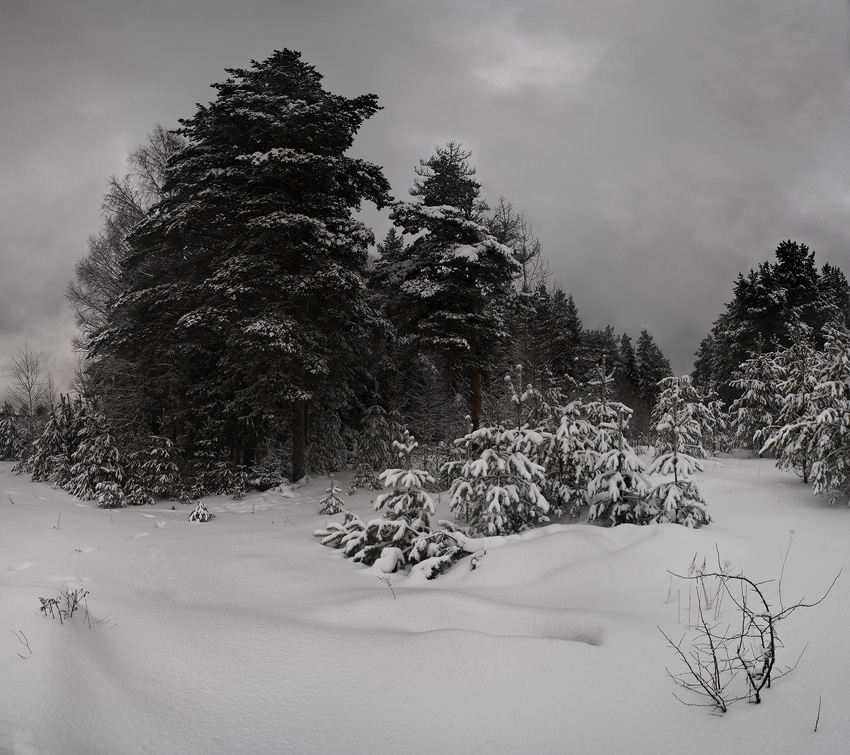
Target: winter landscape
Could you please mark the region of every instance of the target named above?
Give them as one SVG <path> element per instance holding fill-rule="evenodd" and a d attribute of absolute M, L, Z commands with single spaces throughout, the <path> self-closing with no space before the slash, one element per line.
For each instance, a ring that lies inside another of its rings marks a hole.
<path fill-rule="evenodd" d="M 850 520 L 850 284 L 844 271 L 847 192 L 831 181 L 837 149 L 823 151 L 794 193 L 778 191 L 774 173 L 758 174 L 761 195 L 734 149 L 786 153 L 745 117 L 775 99 L 795 104 L 793 61 L 809 70 L 820 37 L 792 11 L 761 8 L 739 22 L 765 44 L 743 44 L 717 8 L 692 8 L 720 40 L 658 0 L 645 18 L 613 25 L 591 9 L 564 11 L 589 25 L 571 41 L 543 32 L 556 8 L 498 8 L 477 35 L 430 34 L 433 77 L 442 51 L 500 38 L 505 60 L 469 64 L 444 82 L 446 93 L 486 105 L 458 136 L 444 125 L 372 129 L 386 112 L 402 113 L 424 79 L 398 76 L 412 91 L 382 99 L 357 81 L 359 66 L 328 80 L 301 51 L 278 45 L 257 59 L 235 54 L 205 102 L 150 127 L 102 189 L 101 214 L 86 243 L 70 229 L 77 261 L 60 305 L 47 294 L 37 317 L 8 282 L 0 301 L 0 348 L 22 336 L 4 357 L 0 419 L 0 755 L 471 753 L 839 753 L 847 745 L 850 591 L 846 541 Z M 840 112 L 806 89 L 805 114 L 772 119 L 798 136 Z M 689 55 L 657 39 L 682 69 L 656 57 L 654 19 L 670 19 Z M 495 188 L 551 168 L 554 182 L 511 198 Z M 785 69 L 730 74 L 726 61 L 751 58 L 785 63 Z M 623 151 L 595 133 L 622 123 L 636 139 Z M 554 112 L 570 118 L 596 157 L 546 119 Z M 401 143 L 417 157 L 401 179 L 397 153 Z M 42 345 L 68 334 L 64 359 Z M 685 139 L 677 153 L 662 136 L 670 126 Z M 57 273 L 43 263 L 44 291 L 53 291 Z M 510 129 L 518 109 L 524 117 L 523 141 Z M 711 43 L 701 54 L 683 42 L 695 36 Z M 74 324 L 45 338 L 43 322 Z"/>
<path fill-rule="evenodd" d="M 582 524 L 551 525 L 491 543 L 474 571 L 464 559 L 436 581 L 393 573 L 387 585 L 380 570 L 353 564 L 311 537 L 314 530 L 337 518 L 318 514 L 328 481 L 317 479 L 290 493 L 249 493 L 239 502 L 223 496 L 206 499 L 215 518 L 206 524 L 187 522 L 187 507 L 167 503 L 109 511 L 10 473 L 3 463 L 0 666 L 0 752 L 18 755 L 148 753 L 422 753 L 455 749 L 481 753 L 675 752 L 842 753 L 849 735 L 846 627 L 850 615 L 850 579 L 845 571 L 823 604 L 794 613 L 782 627 L 778 665 L 799 665 L 765 691 L 762 704 L 735 703 L 724 716 L 676 701 L 705 702 L 675 685 L 666 673 L 682 669 L 658 628 L 677 640 L 686 632 L 692 597 L 687 583 L 667 573 L 687 574 L 694 558 L 712 563 L 716 552 L 754 580 L 778 580 L 787 553 L 782 587 L 785 604 L 820 597 L 847 560 L 845 531 L 850 525 L 847 507 L 830 507 L 769 460 L 726 456 L 709 458 L 699 479 L 716 522 L 696 530 L 672 524 L 604 528 Z M 85 607 L 63 624 L 39 612 L 39 597 L 58 597 L 65 588 L 86 590 Z M 341 497 L 352 511 L 370 518 L 372 493 Z M 764 587 L 776 597 L 776 581 Z"/>

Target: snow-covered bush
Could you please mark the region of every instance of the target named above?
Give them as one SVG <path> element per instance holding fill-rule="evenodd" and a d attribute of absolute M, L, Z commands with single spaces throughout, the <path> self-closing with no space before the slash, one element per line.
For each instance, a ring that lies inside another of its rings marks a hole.
<path fill-rule="evenodd" d="M 454 478 L 450 489 L 451 509 L 458 518 L 468 523 L 473 533 L 491 535 L 516 533 L 540 523 L 547 523 L 550 506 L 540 488 L 545 483 L 544 468 L 518 449 L 535 442 L 536 438 L 528 438 L 530 431 L 524 428 L 509 430 L 493 427 L 485 427 L 472 432 L 454 442 L 466 459 L 449 462 L 445 465 L 446 473 Z"/>
<path fill-rule="evenodd" d="M 216 517 L 211 513 L 202 501 L 199 500 L 195 508 L 190 514 L 188 520 L 191 522 L 207 522 L 211 519 Z"/>
<path fill-rule="evenodd" d="M 431 530 L 430 518 L 435 512 L 434 502 L 424 488 L 434 480 L 427 472 L 413 467 L 412 456 L 417 444 L 409 434 L 405 433 L 404 442 L 395 441 L 394 445 L 403 464 L 399 467 L 385 470 L 380 477 L 388 491 L 375 500 L 375 510 L 384 510 L 384 517 L 365 522 L 353 513 L 346 511 L 343 524 L 334 522 L 314 533 L 324 545 L 340 549 L 355 561 L 370 565 L 380 561 L 381 569 L 388 572 L 419 563 L 430 579 L 446 569 L 462 555 L 462 551 L 448 530 Z"/>

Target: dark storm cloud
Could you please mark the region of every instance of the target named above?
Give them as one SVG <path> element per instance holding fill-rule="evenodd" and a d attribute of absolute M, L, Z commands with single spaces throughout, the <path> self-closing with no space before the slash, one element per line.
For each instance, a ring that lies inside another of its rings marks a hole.
<path fill-rule="evenodd" d="M 488 199 L 504 195 L 528 214 L 551 262 L 554 280 L 574 295 L 586 325 L 636 333 L 649 327 L 679 373 L 690 370 L 692 353 L 730 295 L 735 275 L 769 258 L 780 239 L 797 238 L 849 272 L 847 215 L 850 193 L 848 21 L 846 4 L 809 5 L 790 0 L 683 0 L 538 2 L 361 0 L 350 2 L 125 2 L 86 0 L 69 4 L 32 0 L 4 8 L 0 37 L 0 233 L 0 365 L 24 341 L 50 356 L 50 367 L 66 379 L 73 365 L 67 344 L 74 327 L 61 295 L 89 236 L 97 231 L 105 179 L 124 170 L 124 157 L 159 122 L 169 127 L 215 95 L 208 85 L 225 77 L 224 67 L 242 67 L 283 47 L 297 49 L 324 74 L 327 88 L 345 95 L 376 92 L 385 108 L 363 127 L 355 147 L 358 155 L 383 165 L 398 197 L 406 198 L 416 162 L 452 138 L 470 148 Z M 367 212 L 383 234 L 386 216 Z"/>

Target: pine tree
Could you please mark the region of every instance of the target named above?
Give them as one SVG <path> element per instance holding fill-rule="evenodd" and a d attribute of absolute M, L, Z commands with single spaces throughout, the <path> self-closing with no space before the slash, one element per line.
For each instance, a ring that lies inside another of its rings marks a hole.
<path fill-rule="evenodd" d="M 695 377 L 700 384 L 711 383 L 716 389 L 721 399 L 729 403 L 740 397 L 740 391 L 732 383 L 741 364 L 759 349 L 759 343 L 769 344 L 771 349 L 790 345 L 786 323 L 798 321 L 812 328 L 817 348 L 823 344 L 822 326 L 827 323 L 847 324 L 850 313 L 850 286 L 842 272 L 828 263 L 818 272 L 815 263 L 815 254 L 806 245 L 788 240 L 780 243 L 775 252 L 775 262 L 765 261 L 745 274 L 739 274 L 733 286 L 733 297 L 714 324 L 710 332 L 700 345 L 699 358 L 695 366 Z"/>
<path fill-rule="evenodd" d="M 453 141 L 426 161 L 421 161 L 411 194 L 422 202 L 397 204 L 392 214 L 393 222 L 407 234 L 416 237 L 407 249 L 403 260 L 389 264 L 384 276 L 398 284 L 396 314 L 398 328 L 405 342 L 418 352 L 439 355 L 444 360 L 452 389 L 455 371 L 460 371 L 469 382 L 470 410 L 473 426 L 477 427 L 483 412 L 483 386 L 491 352 L 506 336 L 504 305 L 510 296 L 512 279 L 521 271 L 511 249 L 497 242 L 482 223 L 486 206 L 479 196 L 480 185 L 474 178 L 475 171 L 467 161 L 470 154 Z"/>
<path fill-rule="evenodd" d="M 164 197 L 130 235 L 130 253 L 122 266 L 124 280 L 131 284 L 110 311 L 109 323 L 93 338 L 91 352 L 127 359 L 138 366 L 163 401 L 174 430 L 195 440 L 212 427 L 227 456 L 241 463 L 252 464 L 258 446 L 265 439 L 286 433 L 291 441 L 293 479 L 306 472 L 307 408 L 318 392 L 349 378 L 350 357 L 376 317 L 364 300 L 364 273 L 372 234 L 353 214 L 364 198 L 381 207 L 389 201 L 388 185 L 379 167 L 345 155 L 362 123 L 379 109 L 375 95 L 347 98 L 326 92 L 317 71 L 293 51 L 282 50 L 246 69 L 228 69 L 229 78 L 216 85 L 218 99 L 181 123 L 187 145 L 169 161 Z"/>
<path fill-rule="evenodd" d="M 640 334 L 637 344 L 636 354 L 638 385 L 640 397 L 645 404 L 651 407 L 656 405 L 659 390 L 659 382 L 664 378 L 672 375 L 672 370 L 669 361 L 663 354 L 650 333 L 644 329 Z"/>
<path fill-rule="evenodd" d="M 695 418 L 697 411 L 694 400 L 688 400 L 692 386 L 688 376 L 664 378 L 661 382 L 661 391 L 654 413 L 657 434 L 655 459 L 648 470 L 650 474 L 673 475 L 673 479 L 660 482 L 650 492 L 645 510 L 639 512 L 640 519 L 646 521 L 679 523 L 694 528 L 710 523 L 711 519 L 706 510 L 706 502 L 700 490 L 688 476 L 702 469 L 701 463 L 686 451 L 697 449 L 698 454 L 702 448 L 700 424 Z"/>

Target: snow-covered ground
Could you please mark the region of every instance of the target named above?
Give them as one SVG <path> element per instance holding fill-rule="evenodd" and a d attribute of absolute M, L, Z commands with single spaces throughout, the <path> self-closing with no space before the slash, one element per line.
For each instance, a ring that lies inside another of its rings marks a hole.
<path fill-rule="evenodd" d="M 372 570 L 351 562 L 310 535 L 327 520 L 316 513 L 328 480 L 317 479 L 286 497 L 273 492 L 249 494 L 244 500 L 206 499 L 216 518 L 205 524 L 187 522 L 190 507 L 170 504 L 110 511 L 10 473 L 9 463 L 0 464 L 0 747 L 1 755 L 158 755 L 478 753 L 748 753 L 842 753 L 850 736 L 850 648 L 850 568 L 821 605 L 795 613 L 780 626 L 786 647 L 778 665 L 792 664 L 809 643 L 796 670 L 767 689 L 761 706 L 738 702 L 723 716 L 678 702 L 665 668 L 681 670 L 658 627 L 677 639 L 685 629 L 688 584 L 671 578 L 667 570 L 686 573 L 694 557 L 715 559 L 715 550 L 754 580 L 776 579 L 793 530 L 783 584 L 785 603 L 819 597 L 850 558 L 850 510 L 818 500 L 792 475 L 774 470 L 771 460 L 727 458 L 709 460 L 699 480 L 716 523 L 696 531 L 673 525 L 605 529 L 584 524 L 550 525 L 500 547 L 490 547 L 474 571 L 465 559 L 435 581 L 391 574 L 390 587 Z M 39 597 L 56 597 L 66 587 L 88 590 L 87 608 L 63 624 L 39 612 Z M 376 493 L 360 492 L 344 501 L 365 519 Z"/>

